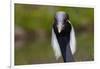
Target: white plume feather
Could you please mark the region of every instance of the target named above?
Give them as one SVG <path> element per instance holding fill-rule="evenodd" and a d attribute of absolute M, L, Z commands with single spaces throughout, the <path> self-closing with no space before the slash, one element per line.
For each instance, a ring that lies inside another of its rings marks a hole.
<path fill-rule="evenodd" d="M 60 47 L 58 43 L 57 38 L 53 29 L 52 30 L 52 39 L 51 43 L 52 41 L 52 45 L 56 58 L 57 60 L 61 55 Z"/>
<path fill-rule="evenodd" d="M 71 23 L 69 22 L 71 24 L 72 28 L 70 34 L 70 46 L 72 54 L 74 54 L 76 50 L 76 42 L 74 29 Z"/>

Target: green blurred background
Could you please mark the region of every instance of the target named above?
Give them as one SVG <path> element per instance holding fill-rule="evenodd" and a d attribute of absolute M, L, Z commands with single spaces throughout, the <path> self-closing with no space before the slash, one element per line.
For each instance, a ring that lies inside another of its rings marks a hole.
<path fill-rule="evenodd" d="M 15 17 L 15 57 L 15 65 L 35 64 L 48 63 L 53 63 L 57 62 L 55 59 L 54 53 L 52 48 L 51 45 L 51 33 L 52 25 L 54 20 L 54 16 L 57 11 L 64 11 L 69 14 L 70 18 L 70 20 L 72 23 L 75 29 L 76 38 L 77 46 L 75 55 L 74 53 L 74 57 L 76 61 L 90 61 L 94 60 L 94 9 L 92 8 L 74 7 L 55 6 L 41 5 L 22 4 L 16 4 L 14 5 Z M 61 61 L 60 61 L 59 62 L 63 62 Z"/>

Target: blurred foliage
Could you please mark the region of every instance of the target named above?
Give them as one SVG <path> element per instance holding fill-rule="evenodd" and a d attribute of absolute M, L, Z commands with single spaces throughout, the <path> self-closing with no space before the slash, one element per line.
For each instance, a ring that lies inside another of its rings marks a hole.
<path fill-rule="evenodd" d="M 69 7 L 59 6 L 39 5 L 20 4 L 16 4 L 14 5 L 15 7 L 15 27 L 19 27 L 25 31 L 25 33 L 21 35 L 24 36 L 25 34 L 25 40 L 23 44 L 20 45 L 22 46 L 17 48 L 17 45 L 15 45 L 15 64 L 28 64 L 39 63 L 43 63 L 56 62 L 55 59 L 53 51 L 51 45 L 51 32 L 54 16 L 57 11 L 64 11 L 69 14 L 70 18 L 70 20 L 72 23 L 75 29 L 76 34 L 77 46 L 76 52 L 74 57 L 76 61 L 89 61 L 94 60 L 94 10 L 93 8 Z M 24 40 L 20 38 L 19 40 L 22 41 Z M 15 43 L 17 43 L 18 39 L 17 42 L 15 39 Z M 17 37 L 16 37 L 17 39 L 20 35 Z M 15 31 L 16 33 L 16 30 Z"/>

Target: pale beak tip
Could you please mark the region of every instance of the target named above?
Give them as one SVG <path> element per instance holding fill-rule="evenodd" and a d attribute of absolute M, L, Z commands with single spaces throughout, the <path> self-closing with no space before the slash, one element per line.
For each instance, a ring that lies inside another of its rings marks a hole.
<path fill-rule="evenodd" d="M 62 30 L 58 30 L 59 34 L 61 31 Z"/>

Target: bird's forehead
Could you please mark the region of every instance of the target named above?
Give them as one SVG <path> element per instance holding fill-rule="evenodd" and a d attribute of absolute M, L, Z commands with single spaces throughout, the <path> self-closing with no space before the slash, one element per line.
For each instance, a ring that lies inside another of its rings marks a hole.
<path fill-rule="evenodd" d="M 65 12 L 58 12 L 57 11 L 56 16 L 57 21 L 63 21 L 63 20 L 65 17 Z"/>

